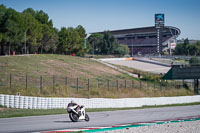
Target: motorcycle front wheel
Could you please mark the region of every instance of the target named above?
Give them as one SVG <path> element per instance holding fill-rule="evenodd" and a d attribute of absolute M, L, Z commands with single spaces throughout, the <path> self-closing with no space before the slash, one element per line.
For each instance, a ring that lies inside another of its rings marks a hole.
<path fill-rule="evenodd" d="M 90 120 L 88 115 L 86 113 L 85 116 L 85 121 L 89 122 L 88 121 Z"/>
<path fill-rule="evenodd" d="M 79 118 L 77 114 L 71 112 L 70 114 L 69 112 L 69 116 L 72 122 L 77 122 Z"/>

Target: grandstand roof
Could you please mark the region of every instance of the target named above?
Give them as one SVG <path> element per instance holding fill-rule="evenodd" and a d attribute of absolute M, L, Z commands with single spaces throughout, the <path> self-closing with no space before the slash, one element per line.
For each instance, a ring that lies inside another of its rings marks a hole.
<path fill-rule="evenodd" d="M 156 27 L 154 26 L 150 26 L 152 27 L 148 27 L 134 28 L 128 29 L 114 30 L 110 31 L 112 34 L 116 36 L 121 35 L 126 35 L 130 34 L 128 35 L 139 34 L 147 34 L 156 33 L 157 31 Z M 171 33 L 178 36 L 179 34 L 180 36 L 180 29 L 179 29 L 175 27 L 169 26 L 165 26 L 162 30 L 163 33 Z M 104 33 L 102 32 L 95 32 L 98 33 Z"/>

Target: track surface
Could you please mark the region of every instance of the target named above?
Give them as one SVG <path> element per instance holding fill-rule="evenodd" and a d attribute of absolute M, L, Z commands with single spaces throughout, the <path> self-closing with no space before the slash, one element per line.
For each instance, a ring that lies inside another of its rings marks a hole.
<path fill-rule="evenodd" d="M 194 116 L 200 115 L 200 105 L 196 105 L 194 106 L 190 106 L 170 107 L 160 108 L 140 109 L 130 110 L 120 111 L 116 111 L 96 112 L 88 113 L 90 117 L 90 121 L 88 122 L 82 121 L 74 123 L 69 120 L 68 114 L 58 115 L 38 116 L 26 117 L 16 118 L 12 118 L 0 119 L 0 131 L 1 133 L 12 132 L 32 132 L 47 131 L 51 130 L 68 129 L 80 128 L 89 127 L 110 126 L 114 125 L 141 122 L 147 122 L 157 120 L 162 120 L 173 119 L 181 117 L 185 117 Z"/>
<path fill-rule="evenodd" d="M 160 65 L 153 63 L 155 64 L 151 63 L 143 62 L 135 60 L 128 60 L 130 61 L 122 60 L 104 60 L 105 62 L 117 65 L 126 66 L 131 68 L 135 68 L 135 69 L 148 72 L 152 73 L 161 74 L 159 73 L 164 73 L 168 72 L 168 70 L 172 67 L 167 66 L 169 67 Z M 144 59 L 143 59 L 144 61 L 146 60 Z"/>

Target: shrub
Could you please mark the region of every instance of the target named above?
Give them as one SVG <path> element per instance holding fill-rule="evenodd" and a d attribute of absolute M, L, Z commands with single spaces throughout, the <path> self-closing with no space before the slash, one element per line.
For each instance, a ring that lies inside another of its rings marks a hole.
<path fill-rule="evenodd" d="M 189 64 L 192 65 L 200 65 L 200 61 L 197 57 L 193 57 L 189 60 Z"/>

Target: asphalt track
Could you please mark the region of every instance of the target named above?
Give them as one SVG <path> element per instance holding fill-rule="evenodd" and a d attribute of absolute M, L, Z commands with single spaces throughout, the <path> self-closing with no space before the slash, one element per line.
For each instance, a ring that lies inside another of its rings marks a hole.
<path fill-rule="evenodd" d="M 158 108 L 140 109 L 130 110 L 116 111 L 94 112 L 88 113 L 90 117 L 90 121 L 88 122 L 83 121 L 77 122 L 75 123 L 70 121 L 68 114 L 57 115 L 39 116 L 12 118 L 0 119 L 0 132 L 2 133 L 21 132 L 19 133 L 26 132 L 37 132 L 53 130 L 70 129 L 80 128 L 93 127 L 109 126 L 116 125 L 133 123 L 142 122 L 146 122 L 162 120 L 169 120 L 178 118 L 183 117 L 197 116 L 200 115 L 200 105 L 196 105 L 192 106 L 186 106 Z"/>
<path fill-rule="evenodd" d="M 150 61 L 146 59 L 128 60 L 129 61 L 125 60 L 118 60 L 112 59 L 114 60 L 104 60 L 105 62 L 117 65 L 125 66 L 131 68 L 132 68 L 143 71 L 153 73 L 158 74 L 162 73 L 163 74 L 168 72 L 171 67 L 167 65 L 164 65 L 166 66 L 160 64 L 156 62 Z"/>

